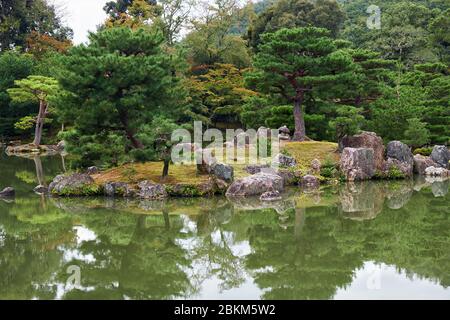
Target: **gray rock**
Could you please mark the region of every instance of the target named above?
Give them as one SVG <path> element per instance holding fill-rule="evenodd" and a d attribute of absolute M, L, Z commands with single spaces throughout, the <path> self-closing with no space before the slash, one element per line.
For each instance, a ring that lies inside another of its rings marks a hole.
<path fill-rule="evenodd" d="M 57 150 L 60 151 L 64 151 L 66 147 L 66 142 L 63 140 L 61 140 L 56 146 Z"/>
<path fill-rule="evenodd" d="M 246 167 L 245 166 L 245 171 L 250 174 L 256 174 L 261 172 L 263 170 L 261 169 L 270 168 L 270 166 L 268 165 L 250 165 Z"/>
<path fill-rule="evenodd" d="M 344 137 L 340 142 L 339 148 L 341 152 L 346 148 L 370 148 L 374 150 L 374 154 L 373 156 L 375 164 L 375 168 L 380 171 L 383 170 L 383 167 L 385 155 L 385 149 L 383 139 L 373 132 L 368 132 L 364 131 L 357 135 Z"/>
<path fill-rule="evenodd" d="M 429 167 L 435 167 L 439 166 L 430 158 L 432 157 L 428 157 L 421 155 L 415 155 L 414 158 L 414 172 L 420 175 L 426 175 L 425 170 Z"/>
<path fill-rule="evenodd" d="M 101 171 L 95 166 L 92 166 L 88 168 L 87 167 L 86 174 L 91 175 L 97 174 Z"/>
<path fill-rule="evenodd" d="M 316 159 L 314 159 L 313 161 L 312 159 L 311 165 L 311 169 L 313 173 L 318 174 L 321 172 L 321 164 L 320 160 Z"/>
<path fill-rule="evenodd" d="M 71 175 L 66 176 L 62 175 L 56 176 L 49 186 L 49 193 L 56 195 L 69 196 L 78 196 L 97 195 L 99 188 L 95 184 L 93 179 L 87 174 L 76 173 Z"/>
<path fill-rule="evenodd" d="M 254 175 L 237 180 L 231 184 L 227 191 L 226 195 L 231 197 L 250 196 L 262 195 L 263 193 L 274 190 L 279 192 L 283 191 L 284 187 L 283 179 L 278 175 L 262 173 L 259 173 Z"/>
<path fill-rule="evenodd" d="M 450 176 L 450 171 L 444 168 L 438 167 L 429 167 L 425 170 L 425 174 L 428 176 L 435 177 L 446 177 Z"/>
<path fill-rule="evenodd" d="M 366 180 L 370 179 L 374 176 L 375 172 L 375 168 L 374 151 L 372 148 L 345 148 L 342 153 L 341 158 L 340 164 L 341 170 L 345 176 L 348 181 Z"/>
<path fill-rule="evenodd" d="M 402 173 L 405 178 L 407 177 L 411 177 L 413 174 L 413 164 L 405 162 L 392 158 L 388 158 L 386 162 L 385 163 L 383 171 L 386 176 L 389 177 L 389 173 L 392 169 L 396 168 L 397 169 Z"/>
<path fill-rule="evenodd" d="M 401 162 L 403 162 L 413 166 L 414 162 L 414 158 L 409 146 L 399 141 L 392 141 L 388 143 L 387 148 L 387 157 L 395 159 Z"/>
<path fill-rule="evenodd" d="M 168 197 L 168 194 L 164 186 L 159 184 L 156 184 L 150 181 L 143 181 L 138 184 L 139 190 L 138 194 L 140 198 L 145 199 L 152 200 L 156 200 L 163 199 Z"/>
<path fill-rule="evenodd" d="M 296 167 L 297 165 L 297 161 L 292 157 L 281 154 L 277 154 L 273 159 L 272 162 L 272 166 L 277 167 Z"/>
<path fill-rule="evenodd" d="M 282 197 L 279 191 L 272 190 L 267 192 L 266 192 L 261 195 L 260 200 L 263 201 L 278 201 L 282 200 Z"/>
<path fill-rule="evenodd" d="M 449 162 L 450 160 L 450 152 L 446 146 L 440 145 L 436 145 L 433 150 L 431 155 L 431 159 L 438 164 L 439 167 L 446 168 L 446 169 L 450 168 Z"/>
<path fill-rule="evenodd" d="M 124 197 L 132 197 L 135 195 L 136 191 L 126 183 L 120 182 L 109 182 L 104 185 L 104 187 L 105 195 L 109 197 L 121 196 Z"/>
<path fill-rule="evenodd" d="M 48 193 L 48 188 L 43 185 L 39 185 L 37 186 L 32 190 L 36 193 L 39 194 L 44 194 Z"/>
<path fill-rule="evenodd" d="M 7 187 L 3 189 L 0 193 L 0 198 L 4 198 L 13 197 L 15 196 L 15 189 L 11 187 Z"/>
<path fill-rule="evenodd" d="M 302 187 L 309 188 L 317 188 L 320 186 L 320 182 L 318 178 L 312 175 L 306 175 L 301 179 L 301 183 Z"/>
<path fill-rule="evenodd" d="M 212 174 L 217 178 L 226 182 L 232 182 L 234 178 L 234 168 L 230 165 L 220 163 L 216 163 L 212 168 Z"/>

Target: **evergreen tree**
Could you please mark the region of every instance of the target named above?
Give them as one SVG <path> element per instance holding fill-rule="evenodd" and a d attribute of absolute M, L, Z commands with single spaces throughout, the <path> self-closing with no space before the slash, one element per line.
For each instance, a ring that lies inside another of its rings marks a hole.
<path fill-rule="evenodd" d="M 12 88 L 7 90 L 12 100 L 19 102 L 26 102 L 30 101 L 39 103 L 39 111 L 37 116 L 34 120 L 35 124 L 35 134 L 33 144 L 38 147 L 41 143 L 44 123 L 46 118 L 50 111 L 49 106 L 49 100 L 52 96 L 56 96 L 60 90 L 59 85 L 57 80 L 52 78 L 41 76 L 36 76 L 32 75 L 24 79 L 15 81 L 16 88 Z"/>
<path fill-rule="evenodd" d="M 270 93 L 282 96 L 286 102 L 293 103 L 295 126 L 294 141 L 303 141 L 307 139 L 306 134 L 303 105 L 307 95 L 314 96 L 318 95 L 324 87 L 333 89 L 333 85 L 347 80 L 352 76 L 355 69 L 351 56 L 347 53 L 338 49 L 328 30 L 313 27 L 305 28 L 282 29 L 274 33 L 270 33 L 262 35 L 262 43 L 254 60 L 255 71 L 248 74 L 247 80 L 249 85 L 255 87 L 262 92 Z M 328 96 L 334 93 L 329 91 Z"/>
<path fill-rule="evenodd" d="M 143 29 L 133 30 L 126 28 L 109 28 L 91 36 L 89 45 L 82 45 L 72 48 L 64 62 L 65 70 L 60 79 L 62 87 L 69 93 L 61 98 L 58 105 L 64 120 L 73 123 L 73 129 L 65 134 L 69 147 L 77 154 L 83 154 L 86 161 L 94 161 L 102 159 L 111 164 L 121 160 L 114 155 L 107 153 L 113 142 L 116 149 L 122 149 L 121 154 L 130 149 L 141 149 L 145 147 L 137 136 L 142 126 L 150 122 L 157 114 L 172 115 L 177 114 L 176 107 L 183 105 L 176 100 L 184 91 L 179 90 L 177 78 L 173 73 L 172 61 L 162 50 L 161 45 L 164 40 L 162 34 L 156 31 L 147 31 Z"/>

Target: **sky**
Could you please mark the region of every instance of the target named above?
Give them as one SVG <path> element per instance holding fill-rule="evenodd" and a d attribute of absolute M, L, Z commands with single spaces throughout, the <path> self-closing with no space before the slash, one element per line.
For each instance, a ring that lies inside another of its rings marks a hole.
<path fill-rule="evenodd" d="M 108 0 L 49 0 L 48 2 L 56 5 L 62 11 L 64 18 L 63 20 L 65 24 L 72 28 L 74 32 L 74 43 L 78 44 L 88 41 L 88 31 L 96 31 L 96 27 L 106 19 L 106 15 L 102 8 Z"/>

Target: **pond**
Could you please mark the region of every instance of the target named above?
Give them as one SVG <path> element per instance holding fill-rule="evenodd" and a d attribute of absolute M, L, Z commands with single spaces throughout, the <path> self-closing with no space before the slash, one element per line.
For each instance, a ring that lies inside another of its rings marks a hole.
<path fill-rule="evenodd" d="M 257 199 L 228 200 L 221 197 L 194 199 L 173 199 L 161 202 L 101 198 L 71 199 L 48 198 L 34 193 L 33 188 L 40 183 L 49 183 L 52 177 L 64 170 L 64 159 L 59 157 L 26 159 L 2 155 L 0 159 L 0 188 L 11 186 L 17 190 L 16 199 L 0 201 L 0 299 L 450 299 L 450 210 L 449 181 L 417 179 L 407 181 L 369 182 L 329 187 L 310 193 L 303 193 L 294 188 L 287 192 L 283 201 L 275 203 L 262 203 Z"/>

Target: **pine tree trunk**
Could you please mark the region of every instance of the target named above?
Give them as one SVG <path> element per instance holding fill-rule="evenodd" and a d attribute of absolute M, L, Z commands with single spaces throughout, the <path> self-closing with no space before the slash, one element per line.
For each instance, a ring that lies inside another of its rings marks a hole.
<path fill-rule="evenodd" d="M 169 171 L 170 159 L 166 159 L 168 158 L 164 159 L 164 164 L 162 176 L 163 179 L 167 177 L 169 173 Z"/>
<path fill-rule="evenodd" d="M 39 112 L 36 120 L 35 135 L 33 143 L 36 147 L 39 147 L 41 143 L 43 129 L 45 118 L 45 114 L 47 106 L 45 102 L 42 99 L 40 102 Z"/>
<path fill-rule="evenodd" d="M 294 100 L 294 113 L 295 127 L 295 131 L 293 139 L 293 141 L 305 141 L 307 140 L 306 135 L 304 116 L 302 108 L 302 100 L 301 98 Z"/>
<path fill-rule="evenodd" d="M 129 127 L 128 114 L 124 111 L 119 111 L 119 117 L 121 122 L 124 127 L 125 132 L 127 137 L 130 141 L 134 149 L 144 149 L 144 146 L 142 142 L 135 137 L 135 132 Z"/>

